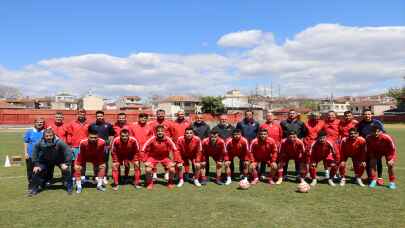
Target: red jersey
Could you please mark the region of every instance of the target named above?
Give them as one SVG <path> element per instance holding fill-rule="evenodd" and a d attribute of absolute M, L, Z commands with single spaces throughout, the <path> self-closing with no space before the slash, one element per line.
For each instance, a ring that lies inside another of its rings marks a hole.
<path fill-rule="evenodd" d="M 210 138 L 208 137 L 203 140 L 202 143 L 203 156 L 207 159 L 210 155 L 216 161 L 222 161 L 225 159 L 226 155 L 226 149 L 224 140 L 218 137 L 215 143 L 216 144 L 212 144 Z"/>
<path fill-rule="evenodd" d="M 280 145 L 282 140 L 283 132 L 281 126 L 273 121 L 274 122 L 268 123 L 262 123 L 264 124 L 260 125 L 260 129 L 266 129 L 268 132 L 268 136 L 274 139 L 277 145 Z"/>
<path fill-rule="evenodd" d="M 143 159 L 141 155 L 140 154 L 140 150 L 139 145 L 137 141 L 134 137 L 129 137 L 128 141 L 124 143 L 125 142 L 122 142 L 120 137 L 116 137 L 113 141 L 111 150 L 112 150 L 111 154 L 113 162 L 117 162 L 121 163 L 121 162 L 126 160 L 129 161 L 138 161 Z"/>
<path fill-rule="evenodd" d="M 349 135 L 349 130 L 352 128 L 357 128 L 358 122 L 359 121 L 352 119 L 354 120 L 346 121 L 340 121 L 339 128 L 339 133 L 341 138 L 350 136 Z"/>
<path fill-rule="evenodd" d="M 366 141 L 366 147 L 367 155 L 371 157 L 372 158 L 379 158 L 383 156 L 385 156 L 387 161 L 389 160 L 396 159 L 396 148 L 393 140 L 388 134 L 384 133 L 380 133 L 377 137 L 371 135 L 367 136 Z"/>
<path fill-rule="evenodd" d="M 332 121 L 325 121 L 324 127 L 323 130 L 324 130 L 326 134 L 327 140 L 333 143 L 334 143 L 338 142 L 340 134 L 339 135 L 339 130 L 340 120 L 338 119 L 336 119 Z"/>
<path fill-rule="evenodd" d="M 241 136 L 238 140 L 232 139 L 234 138 L 229 138 L 226 142 L 227 160 L 231 160 L 235 157 L 239 157 L 242 160 L 249 160 L 251 155 L 250 156 L 249 145 L 247 139 Z"/>
<path fill-rule="evenodd" d="M 121 125 L 120 123 L 116 122 L 113 126 L 114 132 L 114 137 L 116 137 L 120 136 L 120 133 L 123 128 L 127 128 L 129 131 L 129 135 L 132 136 L 133 136 L 133 134 L 132 129 L 131 129 L 129 124 L 125 123 L 127 124 Z"/>
<path fill-rule="evenodd" d="M 362 137 L 359 136 L 354 139 L 352 139 L 348 137 L 343 138 L 340 145 L 340 149 L 343 160 L 345 160 L 349 157 L 354 157 L 361 161 L 365 161 L 366 159 L 366 140 Z"/>
<path fill-rule="evenodd" d="M 96 143 L 89 143 L 88 139 L 85 139 L 81 141 L 79 145 L 80 149 L 80 153 L 79 153 L 77 158 L 74 163 L 80 165 L 84 166 L 86 162 L 90 162 L 94 164 L 99 165 L 105 163 L 105 141 L 102 139 L 98 138 Z"/>
<path fill-rule="evenodd" d="M 318 162 L 322 160 L 335 160 L 334 157 L 335 151 L 334 147 L 332 143 L 326 140 L 325 143 L 321 143 L 320 141 L 315 141 L 312 145 L 310 151 L 310 157 L 311 162 Z"/>
<path fill-rule="evenodd" d="M 176 120 L 177 121 L 174 121 L 172 125 L 173 127 L 173 137 L 172 135 L 173 140 L 177 141 L 177 139 L 181 136 L 183 136 L 186 128 L 189 127 L 190 127 L 191 123 L 188 120 L 184 119 L 184 120 L 180 122 Z"/>
<path fill-rule="evenodd" d="M 155 120 L 148 123 L 149 126 L 150 124 L 151 131 L 152 133 L 150 134 L 155 135 L 156 131 L 155 127 L 156 128 L 159 125 L 163 125 L 164 129 L 165 136 L 172 138 L 173 138 L 174 134 L 173 122 L 165 119 L 166 120 L 161 121 Z"/>
<path fill-rule="evenodd" d="M 63 123 L 59 124 L 53 122 L 48 125 L 48 128 L 52 128 L 56 136 L 67 144 L 70 144 L 70 139 L 68 129 L 68 125 Z"/>
<path fill-rule="evenodd" d="M 305 123 L 305 127 L 307 128 L 307 135 L 303 140 L 304 143 L 307 149 L 309 150 L 311 146 L 317 139 L 319 132 L 323 129 L 325 124 L 324 121 L 320 120 L 312 121 L 314 120 L 310 120 Z"/>
<path fill-rule="evenodd" d="M 134 136 L 138 142 L 140 146 L 141 149 L 143 146 L 150 137 L 153 136 L 151 127 L 146 123 L 144 124 L 143 125 L 138 122 L 135 122 L 129 126 L 130 128 L 130 133 L 131 131 L 133 135 L 131 136 Z"/>
<path fill-rule="evenodd" d="M 267 137 L 266 140 L 262 141 L 257 138 L 253 139 L 250 146 L 251 159 L 256 162 L 260 162 L 264 161 L 269 162 L 276 162 L 277 160 L 277 155 L 278 153 L 277 146 L 274 139 Z"/>
<path fill-rule="evenodd" d="M 170 153 L 172 153 L 173 160 L 177 162 L 181 162 L 181 157 L 178 152 L 178 150 L 175 144 L 169 137 L 165 136 L 162 140 L 158 140 L 157 136 L 152 136 L 152 137 L 148 139 L 146 143 L 143 145 L 142 152 L 145 154 L 146 158 L 152 158 L 156 160 L 162 160 L 170 157 Z"/>
<path fill-rule="evenodd" d="M 301 159 L 307 159 L 307 155 L 305 152 L 305 147 L 303 142 L 299 139 L 292 140 L 286 139 L 284 139 L 281 144 L 280 149 L 280 154 L 279 152 L 280 159 L 284 159 L 287 160 L 292 159 L 296 160 Z"/>
<path fill-rule="evenodd" d="M 67 126 L 67 127 L 70 139 L 70 145 L 73 147 L 79 147 L 81 140 L 83 140 L 87 138 L 88 136 L 88 129 L 89 125 L 86 121 L 82 123 L 77 120 L 72 122 Z"/>
<path fill-rule="evenodd" d="M 200 161 L 202 154 L 202 145 L 201 141 L 199 137 L 194 135 L 191 139 L 186 139 L 184 136 L 180 136 L 177 141 L 177 147 L 181 156 L 183 160 L 188 159 L 196 159 Z"/>

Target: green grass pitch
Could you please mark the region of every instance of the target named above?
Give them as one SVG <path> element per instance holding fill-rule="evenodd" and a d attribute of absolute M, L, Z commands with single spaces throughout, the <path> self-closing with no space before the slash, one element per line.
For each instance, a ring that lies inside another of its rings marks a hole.
<path fill-rule="evenodd" d="M 295 193 L 296 183 L 286 182 L 279 186 L 271 187 L 263 183 L 246 190 L 238 190 L 236 181 L 230 186 L 218 186 L 211 182 L 207 187 L 197 188 L 188 183 L 181 189 L 170 190 L 159 184 L 151 191 L 144 189 L 135 189 L 130 185 L 123 186 L 115 193 L 109 185 L 106 193 L 98 192 L 93 188 L 86 188 L 82 194 L 67 195 L 64 189 L 47 190 L 32 198 L 26 196 L 25 166 L 5 168 L 3 164 L 6 155 L 22 155 L 22 132 L 0 132 L 0 227 L 173 227 L 341 227 L 405 227 L 405 187 L 402 183 L 405 176 L 405 156 L 402 155 L 405 149 L 405 125 L 392 125 L 387 127 L 388 132 L 394 136 L 397 143 L 399 153 L 396 169 L 398 190 L 390 190 L 383 186 L 373 189 L 365 188 L 349 183 L 344 187 L 337 186 L 333 188 L 324 183 L 319 184 L 306 194 Z M 386 169 L 384 165 L 384 175 L 386 183 Z M 290 162 L 290 170 L 294 166 Z"/>

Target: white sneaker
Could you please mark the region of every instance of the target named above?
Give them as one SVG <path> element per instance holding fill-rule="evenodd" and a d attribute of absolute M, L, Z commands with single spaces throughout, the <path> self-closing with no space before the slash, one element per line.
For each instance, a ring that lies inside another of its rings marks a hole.
<path fill-rule="evenodd" d="M 262 180 L 262 181 L 266 180 L 266 176 L 262 175 L 260 176 L 260 180 Z"/>
<path fill-rule="evenodd" d="M 180 179 L 177 185 L 178 188 L 182 187 L 184 183 L 184 180 L 182 179 Z"/>
<path fill-rule="evenodd" d="M 198 187 L 201 187 L 201 185 L 198 179 L 194 179 L 194 185 Z"/>
<path fill-rule="evenodd" d="M 362 179 L 358 177 L 356 178 L 356 182 L 359 186 L 364 187 L 367 185 L 363 184 Z"/>
<path fill-rule="evenodd" d="M 336 186 L 332 179 L 329 179 L 328 182 L 329 185 L 334 187 L 335 186 Z"/>
<path fill-rule="evenodd" d="M 167 182 L 169 179 L 169 173 L 167 171 L 164 176 L 164 178 Z"/>
<path fill-rule="evenodd" d="M 231 177 L 227 177 L 227 181 L 226 179 L 225 185 L 230 185 L 232 182 Z"/>
<path fill-rule="evenodd" d="M 104 185 L 108 185 L 108 181 L 106 177 L 103 178 L 103 183 Z"/>
<path fill-rule="evenodd" d="M 283 181 L 283 180 L 280 176 L 280 179 L 279 177 L 275 183 L 276 185 L 280 185 Z"/>
<path fill-rule="evenodd" d="M 82 187 L 80 186 L 81 187 L 77 186 L 76 191 L 77 195 L 78 194 L 82 192 Z"/>
<path fill-rule="evenodd" d="M 340 186 L 345 186 L 346 182 L 346 179 L 342 177 L 340 182 Z"/>
<path fill-rule="evenodd" d="M 157 174 L 158 173 L 154 172 L 152 177 L 154 181 L 155 180 L 157 179 Z"/>
<path fill-rule="evenodd" d="M 317 183 L 317 179 L 313 179 L 310 185 L 313 186 L 315 186 Z"/>
<path fill-rule="evenodd" d="M 329 170 L 325 170 L 325 179 L 329 179 L 330 178 L 330 174 Z"/>

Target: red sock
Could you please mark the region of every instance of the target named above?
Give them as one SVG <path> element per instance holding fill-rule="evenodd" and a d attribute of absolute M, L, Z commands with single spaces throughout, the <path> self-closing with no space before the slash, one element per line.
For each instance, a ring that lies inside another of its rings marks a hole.
<path fill-rule="evenodd" d="M 389 181 L 391 182 L 395 182 L 396 179 L 395 175 L 389 175 Z"/>
<path fill-rule="evenodd" d="M 139 169 L 135 169 L 134 177 L 134 181 L 135 185 L 139 185 L 140 181 L 141 174 L 141 170 Z"/>
<path fill-rule="evenodd" d="M 119 177 L 120 175 L 119 176 L 119 171 L 120 170 L 116 169 L 113 168 L 112 172 L 113 180 L 115 185 L 118 185 L 119 181 Z"/>
<path fill-rule="evenodd" d="M 312 179 L 316 179 L 316 171 L 317 173 L 316 167 L 310 167 L 310 175 Z"/>

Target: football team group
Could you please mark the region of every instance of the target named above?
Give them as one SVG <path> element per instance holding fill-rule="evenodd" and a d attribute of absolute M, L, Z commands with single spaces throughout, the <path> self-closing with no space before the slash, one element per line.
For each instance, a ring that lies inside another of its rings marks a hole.
<path fill-rule="evenodd" d="M 393 139 L 385 132 L 383 124 L 378 120 L 373 118 L 371 110 L 364 110 L 361 122 L 354 119 L 350 111 L 345 112 L 342 120 L 338 119 L 335 112 L 330 111 L 324 121 L 317 112 L 310 113 L 307 123 L 300 121 L 295 110 L 290 110 L 286 119 L 280 122 L 275 119 L 272 113 L 267 113 L 265 122 L 261 124 L 255 120 L 253 111 L 246 111 L 244 119 L 233 126 L 228 121 L 226 115 L 221 115 L 218 124 L 212 128 L 204 121 L 202 115 L 197 115 L 193 123 L 187 120 L 183 111 L 178 111 L 176 120 L 172 121 L 165 119 L 165 110 L 157 110 L 155 120 L 148 121 L 148 114 L 141 113 L 137 121 L 129 124 L 125 113 L 119 113 L 115 125 L 104 121 L 104 112 L 96 111 L 96 121 L 90 124 L 86 118 L 86 111 L 82 109 L 77 111 L 77 119 L 70 123 L 64 123 L 63 113 L 57 112 L 54 121 L 45 122 L 43 118 L 36 118 L 33 128 L 28 129 L 24 136 L 24 146 L 28 183 L 28 195 L 32 196 L 52 185 L 53 179 L 54 167 L 58 166 L 62 172 L 63 182 L 70 195 L 75 187 L 77 193 L 81 193 L 88 182 L 92 182 L 99 191 L 105 191 L 108 184 L 109 158 L 111 153 L 112 163 L 112 189 L 118 191 L 120 184 L 131 183 L 136 188 L 152 189 L 156 181 L 167 183 L 167 188 L 182 187 L 186 181 L 200 187 L 212 181 L 219 185 L 229 185 L 237 179 L 252 185 L 264 182 L 272 186 L 278 185 L 290 177 L 287 173 L 289 160 L 295 160 L 296 181 L 305 185 L 309 180 L 311 187 L 317 184 L 317 163 L 323 164 L 324 176 L 330 186 L 335 186 L 338 181 L 340 186 L 345 186 L 347 179 L 347 159 L 351 158 L 354 172 L 353 183 L 364 187 L 363 181 L 367 181 L 369 187 L 374 188 L 378 185 L 384 185 L 382 174 L 382 157 L 387 163 L 389 180 L 388 188 L 396 189 L 394 169 L 397 153 Z M 90 180 L 86 175 L 86 163 L 92 163 L 94 171 L 94 180 Z M 164 166 L 164 181 L 157 177 L 157 164 Z M 209 170 L 210 157 L 215 163 L 215 176 L 211 177 Z M 235 169 L 235 161 L 239 161 L 239 174 Z M 129 175 L 132 166 L 134 171 L 133 180 Z M 367 174 L 367 180 L 362 178 L 365 170 Z M 121 167 L 125 172 L 121 177 Z M 145 177 L 142 181 L 142 169 Z"/>

